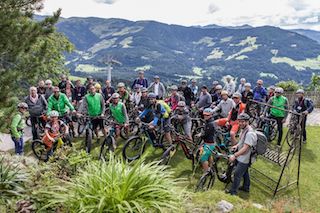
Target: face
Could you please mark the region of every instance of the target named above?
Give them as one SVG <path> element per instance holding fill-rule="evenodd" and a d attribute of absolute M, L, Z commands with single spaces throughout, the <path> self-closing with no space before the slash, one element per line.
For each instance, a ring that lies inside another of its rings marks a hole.
<path fill-rule="evenodd" d="M 81 86 L 81 81 L 76 81 L 76 86 L 79 87 Z"/>
<path fill-rule="evenodd" d="M 177 90 L 172 90 L 172 95 L 176 95 L 177 94 Z"/>
<path fill-rule="evenodd" d="M 19 111 L 23 113 L 25 113 L 27 110 L 27 108 L 22 107 L 18 109 L 20 110 Z"/>
<path fill-rule="evenodd" d="M 151 104 L 155 104 L 156 103 L 156 99 L 152 98 L 149 98 L 149 103 Z"/>
<path fill-rule="evenodd" d="M 60 93 L 60 91 L 56 90 L 54 91 L 53 92 L 55 97 L 59 97 Z"/>
<path fill-rule="evenodd" d="M 125 88 L 123 87 L 118 87 L 119 92 L 124 92 L 125 90 Z"/>
<path fill-rule="evenodd" d="M 296 93 L 297 98 L 301 99 L 302 97 L 303 99 L 303 94 L 302 93 L 298 93 L 297 95 Z"/>
<path fill-rule="evenodd" d="M 281 96 L 281 93 L 277 92 L 275 92 L 275 94 L 277 97 Z"/>
<path fill-rule="evenodd" d="M 57 121 L 58 119 L 58 117 L 56 116 L 52 116 L 50 117 L 52 121 Z"/>
<path fill-rule="evenodd" d="M 221 91 L 220 89 L 215 91 L 219 94 L 221 94 L 222 90 Z"/>
<path fill-rule="evenodd" d="M 241 129 L 245 129 L 249 124 L 249 121 L 243 120 L 239 120 L 239 126 Z"/>
<path fill-rule="evenodd" d="M 203 88 L 202 87 L 201 92 L 204 94 L 206 94 L 207 90 Z"/>
<path fill-rule="evenodd" d="M 192 85 L 196 85 L 196 81 L 195 83 L 193 80 Z"/>
<path fill-rule="evenodd" d="M 181 85 L 181 87 L 185 88 L 187 85 L 187 84 L 183 82 Z"/>
<path fill-rule="evenodd" d="M 245 89 L 245 91 L 250 91 L 251 88 L 248 86 L 246 86 Z"/>
<path fill-rule="evenodd" d="M 204 115 L 204 119 L 207 120 L 211 119 L 212 115 L 213 114 L 202 114 Z"/>
<path fill-rule="evenodd" d="M 241 81 L 241 84 L 245 84 L 246 82 L 243 78 Z"/>
<path fill-rule="evenodd" d="M 233 99 L 233 100 L 237 105 L 240 101 L 240 98 L 236 97 L 231 98 Z"/>
<path fill-rule="evenodd" d="M 142 78 L 140 79 L 144 78 L 144 74 L 143 73 L 139 73 L 139 78 Z"/>
<path fill-rule="evenodd" d="M 119 102 L 119 98 L 114 98 L 112 99 L 114 104 L 117 104 Z"/>
<path fill-rule="evenodd" d="M 146 97 L 147 96 L 147 92 L 143 91 L 145 92 L 142 92 L 142 97 Z"/>
<path fill-rule="evenodd" d="M 51 88 L 52 86 L 52 84 L 51 83 L 47 83 L 46 86 L 47 88 Z"/>
<path fill-rule="evenodd" d="M 93 83 L 93 79 L 88 79 L 88 83 L 91 84 Z"/>
<path fill-rule="evenodd" d="M 33 88 L 34 89 L 30 89 L 30 95 L 34 97 L 35 97 L 37 93 L 37 89 Z"/>
<path fill-rule="evenodd" d="M 105 82 L 107 87 L 110 87 L 110 81 L 106 80 L 108 81 Z"/>
<path fill-rule="evenodd" d="M 39 81 L 38 85 L 40 86 L 38 87 L 44 87 L 45 86 L 45 82 L 43 81 Z"/>
<path fill-rule="evenodd" d="M 223 100 L 227 100 L 228 99 L 228 95 L 223 95 L 221 96 Z"/>
<path fill-rule="evenodd" d="M 263 83 L 262 81 L 257 81 L 257 87 L 262 87 Z"/>
<path fill-rule="evenodd" d="M 154 82 L 158 83 L 160 80 L 159 78 L 154 78 Z"/>
<path fill-rule="evenodd" d="M 61 79 L 61 81 L 66 81 L 67 80 L 66 76 L 62 76 Z"/>
<path fill-rule="evenodd" d="M 229 82 L 231 81 L 231 78 L 228 78 L 226 79 L 228 83 Z"/>
<path fill-rule="evenodd" d="M 90 92 L 90 94 L 94 95 L 96 92 L 96 88 L 93 86 L 91 86 L 89 90 Z"/>

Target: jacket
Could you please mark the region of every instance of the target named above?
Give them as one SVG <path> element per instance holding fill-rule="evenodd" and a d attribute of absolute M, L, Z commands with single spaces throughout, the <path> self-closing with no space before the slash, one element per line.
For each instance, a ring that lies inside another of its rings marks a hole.
<path fill-rule="evenodd" d="M 28 96 L 25 98 L 25 102 L 26 102 L 28 106 L 28 110 L 31 117 L 37 117 L 41 115 L 46 111 L 47 107 L 47 102 L 43 96 L 42 95 L 38 95 L 38 99 L 36 103 L 33 103 L 30 98 L 30 96 Z"/>
<path fill-rule="evenodd" d="M 48 100 L 48 108 L 47 112 L 48 114 L 53 110 L 54 110 L 58 111 L 60 116 L 62 116 L 67 113 L 67 112 L 69 109 L 73 111 L 74 109 L 74 108 L 70 102 L 65 94 L 60 92 L 59 98 L 57 100 L 54 95 L 54 94 L 51 95 Z"/>
<path fill-rule="evenodd" d="M 163 99 L 166 94 L 166 90 L 163 84 L 164 83 L 159 82 L 158 97 L 161 99 Z M 148 88 L 149 91 L 155 92 L 155 82 L 153 82 Z"/>

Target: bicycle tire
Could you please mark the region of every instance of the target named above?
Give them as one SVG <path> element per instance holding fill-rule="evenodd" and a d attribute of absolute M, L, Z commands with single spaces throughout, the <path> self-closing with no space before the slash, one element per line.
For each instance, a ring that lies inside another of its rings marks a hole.
<path fill-rule="evenodd" d="M 167 165 L 171 162 L 170 161 L 175 153 L 176 153 L 177 149 L 176 145 L 174 144 L 170 146 L 163 154 L 160 160 L 160 165 Z"/>
<path fill-rule="evenodd" d="M 92 141 L 93 133 L 92 135 L 92 131 L 89 127 L 86 131 L 85 146 L 86 152 L 89 153 L 91 152 Z"/>
<path fill-rule="evenodd" d="M 107 137 L 106 137 L 101 146 L 99 155 L 99 159 L 108 162 L 110 158 L 110 152 L 114 153 L 115 149 L 114 150 L 114 145 L 115 141 L 113 137 L 109 136 Z"/>
<path fill-rule="evenodd" d="M 46 150 L 46 146 L 41 140 L 37 139 L 33 141 L 32 142 L 32 150 L 34 154 L 38 160 L 47 161 L 48 159 L 48 151 Z"/>
<path fill-rule="evenodd" d="M 134 136 L 130 138 L 129 138 L 125 144 L 122 150 L 122 154 L 124 159 L 128 161 L 133 161 L 139 159 L 144 152 L 145 150 L 146 144 L 140 136 Z M 137 152 L 132 156 L 129 155 L 129 152 L 133 150 Z"/>
<path fill-rule="evenodd" d="M 220 158 L 222 159 L 216 159 L 215 162 L 215 167 L 214 165 L 215 170 L 218 180 L 222 182 L 227 184 L 233 181 L 233 177 L 232 179 L 234 165 L 229 163 L 228 160 L 229 159 Z M 227 165 L 224 165 L 223 169 L 219 168 L 219 163 L 220 165 L 223 161 L 222 160 L 226 161 L 227 162 L 223 162 Z"/>
<path fill-rule="evenodd" d="M 129 126 L 128 133 L 127 135 L 124 127 L 122 127 L 120 131 L 120 135 L 122 139 L 127 140 L 132 136 L 137 135 L 138 131 L 139 133 L 139 128 L 138 124 L 137 124 L 133 121 L 129 121 Z"/>
<path fill-rule="evenodd" d="M 215 172 L 213 171 L 208 172 L 210 171 L 207 172 L 201 176 L 196 186 L 196 192 L 205 191 L 209 190 L 210 189 L 211 189 L 214 184 L 215 178 Z"/>

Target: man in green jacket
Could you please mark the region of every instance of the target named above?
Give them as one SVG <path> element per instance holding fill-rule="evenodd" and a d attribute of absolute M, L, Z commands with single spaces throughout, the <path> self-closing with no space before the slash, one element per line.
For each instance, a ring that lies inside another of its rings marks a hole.
<path fill-rule="evenodd" d="M 23 137 L 23 130 L 25 126 L 25 114 L 28 108 L 28 105 L 25 103 L 23 102 L 18 104 L 18 112 L 13 118 L 11 122 L 10 129 L 12 139 L 15 144 L 15 153 L 18 155 L 23 155 L 24 146 Z"/>
<path fill-rule="evenodd" d="M 282 95 L 284 91 L 281 87 L 279 87 L 275 89 L 275 96 L 271 97 L 268 102 L 269 103 L 266 104 L 271 105 L 266 107 L 263 114 L 265 116 L 269 111 L 269 117 L 277 121 L 278 133 L 278 140 L 277 145 L 281 145 L 282 138 L 283 132 L 283 123 L 285 123 L 288 115 L 288 112 L 284 110 L 288 110 L 288 102 L 287 98 Z"/>
<path fill-rule="evenodd" d="M 87 115 L 91 117 L 92 117 L 92 125 L 95 132 L 99 140 L 98 131 L 98 126 L 106 138 L 107 134 L 107 133 L 104 127 L 104 121 L 102 117 L 104 116 L 105 108 L 104 100 L 103 96 L 99 93 L 96 92 L 96 89 L 94 85 L 91 85 L 87 88 L 89 88 L 89 93 L 85 96 L 81 105 L 79 109 L 79 113 Z"/>
<path fill-rule="evenodd" d="M 68 111 L 69 110 L 75 112 L 75 110 L 73 106 L 70 102 L 66 95 L 63 93 L 61 93 L 59 87 L 54 87 L 53 90 L 53 94 L 49 97 L 48 102 L 48 107 L 47 114 L 48 114 L 53 110 L 58 111 L 60 117 L 64 116 Z"/>

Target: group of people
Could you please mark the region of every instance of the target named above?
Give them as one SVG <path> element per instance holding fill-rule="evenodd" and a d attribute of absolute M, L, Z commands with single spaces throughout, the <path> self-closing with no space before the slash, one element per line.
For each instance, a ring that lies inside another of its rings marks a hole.
<path fill-rule="evenodd" d="M 144 76 L 141 70 L 129 89 L 123 82 L 118 83 L 115 89 L 107 79 L 104 88 L 89 75 L 84 86 L 80 80 L 75 81 L 75 85 L 63 74 L 57 87 L 53 85 L 51 80 L 39 81 L 38 87 L 30 87 L 29 93 L 24 102 L 18 103 L 18 111 L 13 118 L 10 126 L 12 138 L 15 144 L 15 150 L 17 154 L 23 154 L 23 140 L 24 118 L 28 110 L 31 119 L 33 139 L 39 138 L 38 131 L 39 126 L 43 126 L 47 140 L 53 142 L 56 136 L 63 131 L 67 135 L 72 121 L 72 115 L 86 115 L 93 118 L 92 123 L 97 136 L 101 130 L 105 137 L 107 135 L 104 125 L 103 118 L 108 112 L 115 122 L 125 127 L 129 125 L 129 112 L 135 109 L 139 111 L 137 118 L 149 125 L 150 130 L 160 125 L 163 129 L 167 141 L 171 142 L 170 126 L 173 121 L 177 125 L 181 125 L 185 135 L 192 140 L 191 125 L 191 119 L 195 114 L 205 120 L 205 125 L 203 139 L 203 148 L 201 157 L 202 170 L 206 171 L 210 168 L 211 150 L 215 142 L 214 137 L 215 129 L 219 127 L 225 127 L 229 128 L 233 150 L 238 150 L 230 157 L 230 161 L 236 161 L 235 180 L 229 193 L 236 194 L 242 177 L 244 178 L 244 186 L 239 188 L 249 192 L 250 182 L 248 168 L 251 149 L 257 139 L 249 123 L 251 116 L 248 107 L 252 102 L 263 103 L 257 105 L 259 116 L 267 116 L 277 121 L 279 134 L 277 144 L 280 145 L 282 138 L 282 128 L 288 116 L 288 109 L 307 115 L 313 111 L 313 104 L 311 100 L 304 97 L 304 92 L 301 88 L 296 92 L 297 98 L 291 108 L 282 88 L 272 86 L 265 88 L 262 80 L 258 80 L 254 87 L 243 78 L 240 79 L 240 83 L 237 88 L 232 76 L 227 76 L 225 85 L 221 85 L 218 81 L 214 81 L 211 87 L 204 86 L 198 87 L 196 80 L 192 80 L 188 86 L 188 80 L 181 80 L 180 85 L 174 85 L 167 87 L 161 81 L 159 76 L 154 76 L 153 82 L 149 84 L 148 80 Z M 303 135 L 303 140 L 306 141 L 306 133 L 304 124 Z M 120 133 L 120 129 L 116 127 L 116 138 Z M 240 129 L 242 130 L 238 139 L 237 136 Z"/>

